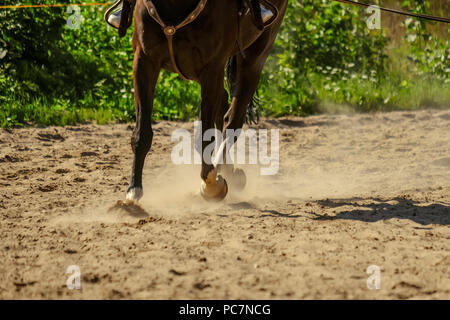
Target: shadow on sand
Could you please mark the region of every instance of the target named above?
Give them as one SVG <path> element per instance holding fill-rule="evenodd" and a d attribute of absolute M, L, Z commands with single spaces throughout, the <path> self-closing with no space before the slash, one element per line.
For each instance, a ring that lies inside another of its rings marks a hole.
<path fill-rule="evenodd" d="M 316 220 L 334 220 L 338 219 L 353 220 L 357 220 L 365 222 L 376 222 L 382 220 L 386 220 L 394 218 L 401 219 L 408 219 L 422 225 L 438 224 L 439 225 L 450 225 L 450 204 L 444 203 L 435 203 L 427 205 L 422 205 L 412 200 L 397 197 L 389 200 L 384 200 L 377 198 L 362 199 L 360 198 L 324 200 L 316 202 L 324 207 L 335 208 L 346 206 L 350 206 L 355 208 L 338 213 L 336 216 L 321 216 L 316 214 Z M 360 204 L 361 200 L 367 202 L 368 199 L 370 203 Z"/>
<path fill-rule="evenodd" d="M 412 200 L 397 197 L 391 199 L 385 200 L 377 198 L 359 198 L 337 199 L 331 199 L 315 201 L 315 203 L 325 208 L 353 207 L 351 209 L 347 209 L 334 215 L 322 214 L 315 213 L 313 208 L 308 214 L 296 213 L 285 213 L 270 208 L 260 209 L 255 206 L 248 203 L 244 205 L 241 203 L 233 205 L 233 209 L 243 209 L 251 207 L 261 213 L 260 217 L 287 218 L 292 219 L 306 217 L 311 214 L 315 216 L 313 220 L 336 220 L 340 219 L 347 220 L 357 220 L 365 222 L 374 222 L 396 218 L 399 219 L 408 219 L 422 225 L 430 225 L 434 224 L 443 226 L 450 225 L 450 203 L 435 203 L 427 205 L 422 205 Z"/>

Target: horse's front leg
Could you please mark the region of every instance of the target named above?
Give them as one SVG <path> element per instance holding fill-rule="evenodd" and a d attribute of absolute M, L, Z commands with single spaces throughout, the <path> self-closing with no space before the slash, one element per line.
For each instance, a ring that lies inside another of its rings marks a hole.
<path fill-rule="evenodd" d="M 142 177 L 143 168 L 146 156 L 151 147 L 153 136 L 152 123 L 151 125 L 154 94 L 156 84 L 160 70 L 160 64 L 149 57 L 138 47 L 135 51 L 134 62 L 133 66 L 134 78 L 136 117 L 136 126 L 132 135 L 131 144 L 134 154 L 134 158 L 130 185 L 127 191 L 126 200 L 137 202 L 143 196 Z"/>
<path fill-rule="evenodd" d="M 207 130 L 214 129 L 214 124 L 217 119 L 217 114 L 223 114 L 222 109 L 223 109 L 224 97 L 225 92 L 223 86 L 224 72 L 224 68 L 218 68 L 219 64 L 215 64 L 214 66 L 205 68 L 200 80 L 202 97 L 201 110 L 202 132 L 202 138 L 204 137 Z M 211 148 L 207 148 L 211 142 L 202 139 L 202 149 L 201 147 L 202 162 L 201 179 L 202 177 L 201 194 L 206 200 L 222 200 L 227 195 L 228 189 L 226 181 L 218 174 L 213 162 Z"/>

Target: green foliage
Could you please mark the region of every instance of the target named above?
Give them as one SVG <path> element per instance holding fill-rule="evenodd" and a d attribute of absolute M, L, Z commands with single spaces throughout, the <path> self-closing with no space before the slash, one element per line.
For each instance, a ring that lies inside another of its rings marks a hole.
<path fill-rule="evenodd" d="M 407 31 L 405 39 L 409 43 L 410 49 L 410 53 L 408 57 L 412 62 L 413 60 L 417 72 L 421 75 L 436 77 L 440 79 L 448 81 L 450 70 L 450 48 L 448 38 L 445 41 L 432 35 L 427 28 L 427 24 L 424 20 L 408 18 L 405 21 L 403 25 Z M 431 4 L 427 1 L 407 0 L 403 2 L 403 6 L 416 13 L 429 13 L 428 10 Z"/>
<path fill-rule="evenodd" d="M 82 21 L 79 29 L 69 29 L 66 22 L 72 13 L 68 13 L 66 8 L 43 8 L 0 10 L 0 91 L 0 126 L 5 127 L 28 123 L 55 124 L 61 125 L 89 120 L 106 121 L 131 121 L 135 118 L 132 76 L 132 66 L 133 54 L 131 44 L 132 27 L 125 38 L 119 38 L 115 30 L 106 25 L 103 19 L 104 7 L 81 7 Z M 154 109 L 155 119 L 186 120 L 197 114 L 200 101 L 199 87 L 192 83 L 179 81 L 176 76 L 163 72 L 158 85 Z M 46 4 L 61 3 L 70 3 L 69 0 L 48 0 Z M 6 0 L 4 4 L 18 5 L 14 0 Z M 34 0 L 27 4 L 42 4 L 42 1 Z M 111 116 L 105 117 L 106 112 Z M 44 115 L 42 110 L 49 114 Z"/>
<path fill-rule="evenodd" d="M 348 109 L 367 112 L 371 111 L 449 105 L 449 67 L 450 55 L 448 41 L 432 36 L 427 28 L 430 23 L 409 18 L 403 23 L 406 30 L 405 42 L 395 48 L 382 30 L 369 30 L 366 24 L 367 15 L 362 9 L 325 0 L 290 0 L 284 23 L 262 77 L 259 92 L 263 102 L 265 115 L 304 115 L 330 110 L 330 106 L 343 106 Z M 67 20 L 73 13 L 67 13 L 67 7 L 0 10 L 0 127 L 15 127 L 32 124 L 57 125 L 74 124 L 91 120 L 103 123 L 114 121 L 126 122 L 135 119 L 132 68 L 131 28 L 123 39 L 103 21 L 104 6 L 81 7 L 82 20 L 80 29 L 68 29 Z M 181 81 L 177 75 L 162 71 L 157 86 L 153 117 L 157 119 L 187 120 L 198 117 L 200 101 L 200 86 L 192 82 Z M 429 1 L 407 0 L 402 5 L 409 10 L 428 13 Z M 60 3 L 69 4 L 71 0 L 28 0 L 25 4 Z M 2 5 L 17 5 L 16 0 L 3 0 Z"/>
<path fill-rule="evenodd" d="M 449 71 L 450 51 L 448 42 L 431 35 L 425 27 L 430 23 L 417 19 L 405 19 L 406 35 L 405 42 L 396 45 L 409 53 L 405 54 L 400 50 L 395 50 L 383 30 L 369 30 L 366 24 L 367 14 L 362 9 L 324 0 L 290 1 L 284 25 L 275 46 L 274 54 L 264 71 L 262 96 L 266 115 L 281 115 L 288 114 L 305 115 L 322 111 L 324 105 L 341 105 L 348 109 L 366 112 L 373 111 L 449 105 Z M 406 9 L 421 13 L 428 13 L 429 1 L 411 0 L 403 3 Z M 430 82 L 434 84 L 433 90 L 425 90 Z M 418 100 L 411 101 L 410 97 L 419 93 Z M 424 77 L 428 79 L 428 83 L 424 82 Z"/>
<path fill-rule="evenodd" d="M 366 16 L 361 15 L 358 8 L 344 5 L 326 0 L 289 1 L 286 19 L 275 46 L 274 57 L 266 70 L 265 75 L 267 90 L 262 96 L 271 102 L 268 112 L 278 114 L 290 113 L 302 115 L 314 112 L 317 101 L 317 92 L 311 83 L 312 75 L 319 74 L 326 81 L 326 85 L 335 90 L 340 90 L 336 85 L 337 80 L 348 78 L 353 74 L 358 73 L 372 79 L 377 79 L 384 74 L 386 57 L 384 50 L 388 40 L 381 32 L 370 32 L 365 22 Z M 273 96 L 275 86 L 277 94 Z"/>
<path fill-rule="evenodd" d="M 84 71 L 77 66 L 79 61 L 73 56 L 64 40 L 63 34 L 66 21 L 64 17 L 64 8 L 46 8 L 44 9 L 6 9 L 0 10 L 0 30 L 2 30 L 0 41 L 0 68 L 1 72 L 0 83 L 15 95 L 21 96 L 27 99 L 38 98 L 42 96 L 55 96 L 63 98 L 78 98 L 93 85 L 94 77 L 90 70 L 96 70 L 94 61 L 84 61 Z M 11 0 L 5 0 L 5 5 L 17 3 Z M 64 0 L 60 3 L 68 3 L 68 0 Z M 37 0 L 32 4 L 39 4 Z"/>

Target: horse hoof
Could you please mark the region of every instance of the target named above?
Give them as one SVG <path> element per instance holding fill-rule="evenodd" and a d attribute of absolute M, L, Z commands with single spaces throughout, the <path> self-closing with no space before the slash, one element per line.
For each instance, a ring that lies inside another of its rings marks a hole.
<path fill-rule="evenodd" d="M 201 188 L 201 194 L 204 199 L 208 201 L 219 201 L 223 200 L 226 196 L 228 192 L 228 186 L 226 181 L 223 177 L 219 175 L 216 179 L 214 183 L 211 183 L 207 184 L 206 182 L 202 181 Z"/>
<path fill-rule="evenodd" d="M 126 195 L 126 200 L 129 201 L 135 202 L 137 203 L 143 196 L 143 189 L 139 187 L 135 187 L 133 188 L 129 188 Z"/>
<path fill-rule="evenodd" d="M 246 175 L 244 171 L 244 170 L 237 168 L 239 169 L 235 169 L 231 176 L 230 183 L 232 185 L 233 189 L 242 190 L 245 188 L 247 182 Z"/>

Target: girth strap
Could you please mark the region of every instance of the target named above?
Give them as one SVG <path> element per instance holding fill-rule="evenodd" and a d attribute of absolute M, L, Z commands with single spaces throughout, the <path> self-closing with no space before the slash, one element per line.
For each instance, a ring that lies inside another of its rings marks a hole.
<path fill-rule="evenodd" d="M 167 26 L 161 18 L 158 13 L 155 6 L 151 0 L 146 0 L 145 4 L 150 15 L 162 28 L 168 42 L 169 52 L 172 64 L 175 70 L 180 76 L 183 80 L 189 80 L 182 72 L 178 66 L 176 62 L 173 45 L 173 37 L 177 30 L 193 22 L 203 10 L 206 6 L 207 0 L 200 0 L 197 6 L 181 23 L 176 26 Z"/>

